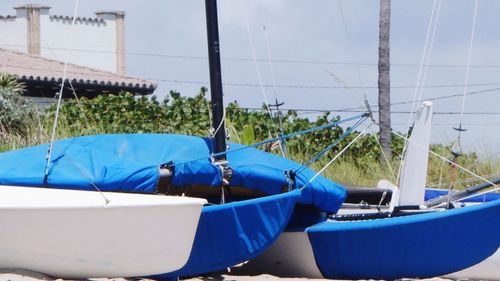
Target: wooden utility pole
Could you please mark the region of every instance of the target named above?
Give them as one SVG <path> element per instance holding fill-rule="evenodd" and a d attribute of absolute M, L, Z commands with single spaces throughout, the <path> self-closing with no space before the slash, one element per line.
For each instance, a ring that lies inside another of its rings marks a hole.
<path fill-rule="evenodd" d="M 379 36 L 379 57 L 378 68 L 379 72 L 378 81 L 378 87 L 379 93 L 378 97 L 379 113 L 379 124 L 380 130 L 379 137 L 382 148 L 382 151 L 379 159 L 381 163 L 385 164 L 386 162 L 383 154 L 385 154 L 390 161 L 391 157 L 391 130 L 390 107 L 390 13 L 391 0 L 380 0 Z"/>

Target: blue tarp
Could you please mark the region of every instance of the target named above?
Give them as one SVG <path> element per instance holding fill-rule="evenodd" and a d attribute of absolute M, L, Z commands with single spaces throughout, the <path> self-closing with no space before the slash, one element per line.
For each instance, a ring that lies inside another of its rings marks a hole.
<path fill-rule="evenodd" d="M 469 198 L 461 201 L 462 202 L 474 202 L 478 203 L 483 202 L 487 202 L 500 199 L 500 193 L 496 193 L 490 192 L 491 193 L 486 193 Z M 448 194 L 448 190 L 437 189 L 433 189 L 427 188 L 425 191 L 425 201 L 427 201 L 438 197 L 443 196 Z"/>
<path fill-rule="evenodd" d="M 287 193 L 220 205 L 204 207 L 197 230 L 191 254 L 187 263 L 184 267 L 177 271 L 152 277 L 156 279 L 165 279 L 169 280 L 176 277 L 193 275 L 206 272 L 223 269 L 254 258 L 270 246 L 279 236 L 288 222 L 296 202 L 300 195 L 299 189 Z"/>
<path fill-rule="evenodd" d="M 433 277 L 457 271 L 471 266 L 483 260 L 496 252 L 500 245 L 500 199 L 492 202 L 466 207 L 437 212 L 409 216 L 363 221 L 348 221 L 344 222 L 330 221 L 317 224 L 306 229 L 310 240 L 318 267 L 325 277 L 335 279 L 377 279 L 422 278 Z"/>
<path fill-rule="evenodd" d="M 55 142 L 47 183 L 47 187 L 95 190 L 94 185 L 105 191 L 113 191 L 154 193 L 159 178 L 158 169 L 160 164 L 173 162 L 175 167 L 173 179 L 173 184 L 180 187 L 195 184 L 207 185 L 217 187 L 221 186 L 220 169 L 212 164 L 209 157 L 212 145 L 209 139 L 200 137 L 168 134 L 111 134 L 107 135 L 86 136 L 62 140 Z M 279 194 L 287 184 L 286 171 L 297 169 L 300 165 L 287 159 L 253 148 L 249 148 L 226 154 L 230 167 L 235 171 L 229 185 L 244 187 L 270 194 Z M 40 145 L 0 154 L 0 184 L 13 185 L 44 186 L 44 171 L 48 145 Z M 302 192 L 299 202 L 306 204 L 312 204 L 325 211 L 336 212 L 346 197 L 345 189 L 330 180 L 320 176 Z M 296 176 L 297 187 L 302 187 L 316 172 L 306 169 Z M 240 144 L 230 144 L 230 150 L 240 148 Z"/>

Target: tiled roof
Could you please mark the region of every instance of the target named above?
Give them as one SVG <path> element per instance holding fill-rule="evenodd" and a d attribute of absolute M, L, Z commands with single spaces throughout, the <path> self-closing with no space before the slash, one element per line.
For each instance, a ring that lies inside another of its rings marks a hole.
<path fill-rule="evenodd" d="M 60 83 L 62 82 L 64 63 L 60 61 L 54 60 L 10 50 L 0 48 L 0 73 L 7 73 L 15 76 L 19 79 L 27 81 L 55 82 Z M 156 88 L 156 83 L 152 81 L 119 74 L 77 65 L 73 64 L 68 64 L 66 77 L 72 82 L 83 84 L 114 87 L 121 87 L 125 88 L 129 91 L 135 89 L 152 93 Z"/>

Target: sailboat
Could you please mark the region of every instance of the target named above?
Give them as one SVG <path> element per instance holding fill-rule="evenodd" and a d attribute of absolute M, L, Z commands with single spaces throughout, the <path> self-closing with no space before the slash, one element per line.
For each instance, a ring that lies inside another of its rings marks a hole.
<path fill-rule="evenodd" d="M 202 207 L 199 219 L 184 217 L 183 211 L 174 212 L 181 222 L 189 221 L 196 229 L 186 264 L 175 268 L 168 258 L 155 257 L 155 264 L 163 264 L 163 268 L 157 268 L 153 271 L 92 271 L 92 264 L 85 272 L 49 270 L 34 263 L 19 262 L 13 265 L 6 262 L 6 256 L 0 267 L 21 267 L 60 277 L 108 277 L 151 276 L 159 279 L 174 278 L 223 269 L 256 257 L 272 244 L 279 236 L 287 224 L 296 203 L 308 204 L 326 212 L 337 212 L 345 197 L 345 190 L 340 186 L 318 175 L 312 183 L 308 181 L 317 173 L 307 168 L 296 174 L 288 173 L 299 169 L 301 165 L 283 158 L 254 148 L 232 143 L 226 144 L 218 32 L 216 0 L 205 0 L 206 7 L 210 73 L 213 137 L 203 137 L 168 134 L 129 134 L 84 136 L 56 141 L 48 175 L 43 176 L 44 159 L 48 145 L 36 146 L 0 154 L 0 184 L 12 186 L 30 186 L 37 191 L 46 186 L 59 192 L 63 189 L 84 190 L 70 192 L 90 192 L 99 199 L 101 190 L 106 197 L 113 196 L 107 192 L 122 192 L 176 195 L 201 198 L 195 201 L 201 205 L 205 200 L 210 203 Z M 163 224 L 164 229 L 150 228 L 141 225 L 141 230 L 150 235 L 128 237 L 129 244 L 140 247 L 145 239 L 149 243 L 178 243 L 180 237 L 192 237 L 173 222 L 168 221 L 170 210 L 159 211 L 153 216 L 161 220 L 165 215 L 165 221 L 153 221 L 146 217 L 142 221 Z M 127 226 L 132 229 L 137 228 L 132 221 L 123 218 L 121 230 L 126 232 Z M 85 257 L 77 253 L 63 258 L 86 263 Z M 118 221 L 101 218 L 96 214 L 92 216 L 96 221 L 105 219 L 111 229 Z M 34 254 L 51 255 L 57 251 L 40 253 L 33 247 Z M 103 266 L 114 261 L 112 254 L 109 260 L 102 260 Z M 88 235 L 89 239 L 100 240 L 100 236 Z M 303 186 L 308 183 L 308 187 L 300 190 L 293 186 Z M 46 237 L 42 236 L 38 242 L 44 243 Z M 100 253 L 94 248 L 89 246 L 93 253 Z M 27 221 L 28 226 L 32 225 L 34 221 Z M 54 261 L 62 257 L 55 255 Z M 105 239 L 113 240 L 114 235 Z M 132 268 L 131 264 L 122 264 Z M 69 245 L 76 241 L 70 240 Z"/>
<path fill-rule="evenodd" d="M 425 177 L 427 170 L 427 157 L 431 126 L 432 103 L 425 101 L 419 109 L 405 157 L 405 165 L 402 171 L 401 188 L 394 187 L 392 200 L 389 210 L 341 209 L 338 214 L 326 217 L 313 208 L 296 209 L 296 215 L 278 241 L 267 251 L 257 259 L 248 263 L 242 270 L 246 272 L 264 272 L 285 276 L 342 279 L 379 279 L 422 278 L 439 276 L 465 269 L 478 263 L 493 255 L 500 247 L 500 216 L 500 200 L 454 209 L 439 209 L 423 208 Z"/>
<path fill-rule="evenodd" d="M 455 192 L 450 192 L 449 190 L 435 189 L 426 189 L 425 195 L 426 201 L 443 199 L 448 201 L 454 197 L 462 196 L 466 194 L 469 198 L 464 198 L 457 207 L 461 207 L 471 205 L 475 205 L 496 200 L 500 200 L 500 193 L 488 192 L 480 194 L 474 195 L 476 190 L 481 190 L 490 185 L 491 184 L 486 183 L 481 184 L 469 187 L 463 191 Z M 445 275 L 446 278 L 461 279 L 490 280 L 500 280 L 500 271 L 498 270 L 500 267 L 500 247 L 495 253 L 483 261 L 473 266 L 460 271 Z M 500 177 L 491 180 L 491 183 L 500 184 Z"/>

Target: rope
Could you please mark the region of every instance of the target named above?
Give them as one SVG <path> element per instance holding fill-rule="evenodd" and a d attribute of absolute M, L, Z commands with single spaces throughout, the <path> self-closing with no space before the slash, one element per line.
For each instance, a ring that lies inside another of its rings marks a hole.
<path fill-rule="evenodd" d="M 271 58 L 271 53 L 268 36 L 266 27 L 267 26 L 263 25 L 264 34 L 266 46 L 267 60 L 269 68 L 271 75 L 272 87 L 276 104 L 277 115 L 278 117 L 280 135 L 284 135 L 283 122 L 282 123 L 281 113 L 279 109 L 278 98 L 275 79 L 274 70 Z M 286 152 L 285 143 L 284 143 L 280 141 L 279 143 L 281 151 L 283 157 L 286 157 Z"/>
<path fill-rule="evenodd" d="M 223 109 L 223 115 L 221 119 L 221 121 L 217 127 L 216 129 L 215 127 L 213 133 L 211 133 L 211 137 L 214 137 L 220 129 L 224 123 L 226 118 L 226 111 L 224 106 Z M 211 118 L 210 119 L 211 121 Z"/>
<path fill-rule="evenodd" d="M 441 4 L 441 0 L 439 0 L 439 5 L 436 13 L 436 6 L 438 2 L 435 0 L 433 2 L 433 6 L 429 20 L 427 32 L 423 50 L 421 58 L 419 70 L 418 74 L 410 112 L 407 127 L 407 132 L 409 133 L 414 114 L 420 104 L 423 93 L 423 88 L 427 75 L 427 71 L 429 67 L 431 54 L 432 54 L 432 47 L 434 42 L 435 34 L 439 17 Z M 402 156 L 398 167 L 398 171 L 397 175 L 401 174 L 402 167 L 403 167 L 404 158 Z M 409 143 L 405 141 L 403 146 L 402 155 L 405 155 Z M 396 185 L 399 185 L 399 176 L 398 176 Z M 429 44 L 429 38 L 431 39 Z M 432 24 L 434 21 L 434 25 Z"/>
<path fill-rule="evenodd" d="M 52 128 L 51 138 L 47 153 L 45 169 L 44 176 L 44 180 L 45 184 L 47 183 L 50 163 L 54 144 L 57 126 L 60 110 L 64 86 L 66 79 L 67 73 L 68 59 L 68 55 L 73 35 L 74 25 L 76 21 L 76 16 L 78 9 L 79 0 L 75 0 L 75 4 L 70 28 L 69 39 L 68 39 L 65 51 L 65 55 L 63 71 L 62 83 L 60 89 L 58 93 L 58 98 L 54 120 Z"/>
<path fill-rule="evenodd" d="M 353 144 L 363 135 L 364 135 L 369 128 L 372 124 L 369 124 L 365 130 L 364 130 L 357 136 L 345 147 L 331 160 L 319 171 L 306 183 L 299 189 L 301 190 L 305 188 L 305 187 L 311 183 L 320 175 L 337 159 Z"/>
<path fill-rule="evenodd" d="M 222 155 L 239 151 L 251 148 L 254 148 L 259 146 L 265 144 L 278 141 L 283 139 L 287 139 L 301 135 L 307 134 L 312 132 L 329 128 L 354 120 L 361 118 L 365 118 L 369 115 L 365 113 L 358 115 L 341 120 L 334 121 L 324 125 L 315 127 L 301 131 L 266 140 L 258 142 L 248 146 L 242 146 L 242 147 L 213 154 L 209 156 L 216 157 Z M 206 159 L 207 156 L 197 158 L 179 163 L 174 164 L 179 165 L 201 160 Z"/>
<path fill-rule="evenodd" d="M 437 157 L 450 164 L 454 165 L 462 170 L 479 179 L 492 185 L 493 186 L 497 187 L 497 185 L 491 181 L 479 175 L 452 161 L 443 156 L 439 155 L 438 153 L 434 152 L 423 146 L 417 143 L 410 140 L 406 137 L 400 134 L 395 131 L 392 131 L 393 134 L 407 141 L 410 141 L 417 146 L 431 154 Z"/>
<path fill-rule="evenodd" d="M 256 57 L 256 52 L 255 47 L 250 28 L 248 15 L 247 10 L 247 6 L 245 1 L 243 1 L 244 5 L 245 24 L 246 24 L 247 33 L 251 48 L 252 53 L 252 57 L 256 71 L 258 80 L 259 82 L 261 92 L 264 98 L 266 108 L 271 121 L 273 131 L 275 136 L 278 136 L 275 126 L 268 100 L 267 94 L 263 83 L 259 66 Z M 284 152 L 280 144 L 280 148 L 283 156 L 284 156 Z M 268 133 L 270 138 L 272 137 L 271 133 L 269 131 Z"/>
<path fill-rule="evenodd" d="M 77 14 L 79 5 L 79 0 L 75 0 L 75 3 L 73 13 L 73 17 L 71 23 L 69 36 L 66 47 L 65 51 L 65 55 L 63 73 L 62 81 L 60 89 L 58 93 L 58 98 L 54 120 L 52 128 L 51 137 L 47 153 L 45 169 L 44 176 L 44 184 L 47 185 L 51 159 L 54 146 L 56 132 L 60 111 L 62 101 L 62 97 L 65 83 L 67 79 L 68 54 L 70 49 L 73 36 L 74 26 L 77 18 Z M 97 190 L 104 200 L 106 205 L 109 204 L 110 201 L 92 181 L 91 185 Z M 79 169 L 82 173 L 84 172 Z"/>
<path fill-rule="evenodd" d="M 337 0 L 337 4 L 339 9 L 339 12 L 343 27 L 344 33 L 346 37 L 349 49 L 350 50 L 354 50 L 351 40 L 349 32 L 347 28 L 347 26 L 340 0 Z M 368 101 L 366 93 L 366 88 L 363 82 L 361 74 L 358 63 L 355 62 L 354 65 L 360 85 L 362 90 L 364 101 L 366 107 L 369 108 L 368 103 Z M 357 104 L 359 105 L 361 104 L 354 94 L 351 96 L 355 98 Z M 370 117 L 373 118 L 373 116 Z"/>
<path fill-rule="evenodd" d="M 477 16 L 478 2 L 479 1 L 475 0 L 475 6 L 472 27 L 469 45 L 465 76 L 465 81 L 462 99 L 462 103 L 461 107 L 459 123 L 458 127 L 454 128 L 458 133 L 457 137 L 451 148 L 451 152 L 453 156 L 453 162 L 456 162 L 457 158 L 462 155 L 461 136 L 461 132 L 466 130 L 462 128 L 465 104 L 467 92 L 467 84 L 469 80 L 470 66 L 471 57 L 475 31 L 476 20 Z M 457 176 L 456 171 L 456 164 L 451 164 L 451 183 L 449 189 L 450 191 L 453 190 L 455 181 Z"/>
<path fill-rule="evenodd" d="M 354 125 L 350 127 L 337 139 L 331 144 L 318 153 L 313 157 L 294 171 L 297 174 L 301 172 L 307 167 L 318 160 L 330 150 L 334 147 L 336 146 L 355 130 L 358 126 L 362 124 L 368 117 L 364 117 L 364 118 L 358 120 Z"/>
<path fill-rule="evenodd" d="M 479 1 L 475 0 L 475 6 L 473 20 L 471 35 L 471 36 L 468 53 L 468 54 L 465 77 L 465 82 L 462 101 L 461 111 L 462 113 L 460 117 L 460 123 L 459 128 L 461 128 L 462 121 L 463 119 L 463 115 L 465 104 L 466 97 L 467 93 L 467 82 L 469 81 L 470 65 L 473 44 L 474 38 L 476 21 L 478 6 L 478 2 Z M 459 134 L 460 136 L 460 132 L 459 130 Z"/>
<path fill-rule="evenodd" d="M 475 177 L 471 177 L 458 181 L 454 182 L 457 184 L 469 184 L 469 183 L 478 181 L 479 180 Z M 430 188 L 438 188 L 444 186 L 449 186 L 450 183 L 446 182 L 443 183 L 439 182 L 440 183 L 428 185 L 427 187 Z M 489 174 L 491 175 L 482 176 L 489 179 L 495 178 L 496 174 Z"/>
<path fill-rule="evenodd" d="M 418 91 L 418 99 L 412 105 L 412 112 L 414 113 L 417 109 L 418 105 L 421 103 L 423 92 L 424 87 L 426 80 L 431 58 L 434 41 L 440 13 L 441 5 L 441 0 L 438 0 L 438 5 L 436 13 L 434 19 L 434 24 L 432 25 L 432 18 L 431 16 L 431 21 L 429 24 L 429 28 L 428 33 L 431 27 L 432 26 L 432 34 L 430 37 L 431 39 L 429 44 L 427 47 L 427 42 L 429 38 L 429 33 L 427 34 L 426 41 L 424 48 L 424 51 L 422 55 L 421 67 L 419 70 L 419 77 L 418 77 L 414 95 L 414 101 Z M 409 129 L 413 113 L 411 114 L 408 123 L 408 129 Z M 436 5 L 436 0 L 434 0 L 433 13 Z M 425 68 L 423 65 L 423 61 L 425 57 Z M 421 73 L 423 67 L 423 70 L 423 76 L 421 79 Z"/>
<path fill-rule="evenodd" d="M 394 172 L 393 168 L 391 164 L 388 156 L 383 149 L 379 139 L 377 136 L 374 136 L 375 141 L 376 139 L 377 144 L 380 149 L 382 155 L 386 164 L 390 174 L 389 176 L 392 181 L 395 182 L 396 179 L 397 181 L 397 176 Z"/>

